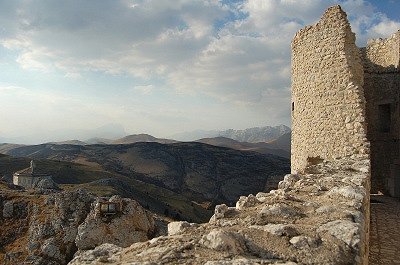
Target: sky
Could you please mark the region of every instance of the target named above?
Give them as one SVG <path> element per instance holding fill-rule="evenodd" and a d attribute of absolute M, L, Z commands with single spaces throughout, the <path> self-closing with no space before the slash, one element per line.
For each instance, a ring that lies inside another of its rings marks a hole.
<path fill-rule="evenodd" d="M 159 137 L 169 137 L 176 133 L 195 130 L 241 129 L 259 126 L 284 124 L 290 126 L 290 42 L 296 32 L 307 25 L 316 23 L 329 6 L 340 4 L 347 13 L 354 31 L 357 35 L 357 45 L 365 47 L 367 39 L 390 36 L 400 28 L 400 0 L 199 0 L 71 0 L 67 1 L 45 0 L 0 0 L 0 140 L 34 143 L 67 139 L 80 139 L 89 136 L 104 137 L 121 134 L 147 133 Z"/>

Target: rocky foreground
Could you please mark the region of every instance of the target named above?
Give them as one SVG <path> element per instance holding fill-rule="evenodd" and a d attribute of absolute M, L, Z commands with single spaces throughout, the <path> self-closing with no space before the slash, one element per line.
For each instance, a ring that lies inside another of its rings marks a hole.
<path fill-rule="evenodd" d="M 136 201 L 129 199 L 124 199 L 118 196 L 114 196 L 107 200 L 96 197 L 82 190 L 70 192 L 60 192 L 52 193 L 48 190 L 43 195 L 43 190 L 20 191 L 9 189 L 3 183 L 0 188 L 0 221 L 2 225 L 0 232 L 0 264 L 18 264 L 53 265 L 67 264 L 77 251 L 92 249 L 104 243 L 111 243 L 123 247 L 129 246 L 133 243 L 147 240 L 155 236 L 159 232 L 152 215 L 142 208 Z M 113 215 L 107 216 L 100 213 L 99 209 L 100 201 L 115 203 L 120 206 L 119 211 Z"/>
<path fill-rule="evenodd" d="M 78 252 L 69 265 L 86 264 L 203 264 L 211 265 L 226 264 L 362 264 L 366 257 L 365 253 L 368 246 L 369 202 L 369 160 L 358 157 L 339 159 L 332 162 L 310 161 L 310 165 L 302 175 L 287 175 L 276 190 L 240 198 L 235 207 L 219 205 L 215 208 L 215 214 L 207 224 L 196 224 L 184 222 L 169 223 L 167 236 L 160 236 L 149 241 L 136 243 L 126 248 L 122 248 L 112 244 L 103 244 L 92 250 Z"/>

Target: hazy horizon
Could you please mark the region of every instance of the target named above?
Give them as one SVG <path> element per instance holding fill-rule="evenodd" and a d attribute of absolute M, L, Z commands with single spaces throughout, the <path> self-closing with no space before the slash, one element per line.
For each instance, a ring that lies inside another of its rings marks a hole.
<path fill-rule="evenodd" d="M 97 138 L 102 138 L 108 140 L 116 140 L 131 135 L 145 134 L 153 136 L 157 138 L 162 138 L 181 141 L 186 141 L 183 135 L 188 134 L 197 135 L 195 133 L 204 134 L 204 136 L 197 137 L 193 136 L 193 140 L 197 140 L 201 138 L 207 137 L 207 133 L 223 131 L 234 129 L 232 130 L 240 130 L 272 126 L 270 127 L 284 126 L 291 127 L 283 124 L 259 126 L 248 128 L 228 128 L 209 130 L 196 129 L 194 130 L 178 132 L 167 136 L 163 136 L 155 135 L 145 132 L 130 133 L 125 131 L 122 125 L 118 124 L 108 124 L 98 128 L 94 128 L 90 130 L 78 130 L 73 132 L 69 132 L 66 134 L 61 131 L 52 131 L 46 132 L 45 136 L 43 134 L 34 134 L 20 135 L 9 137 L 0 137 L 0 144 L 4 143 L 11 144 L 23 144 L 25 145 L 40 144 L 52 142 L 59 142 L 76 140 L 84 142 Z M 214 135 L 209 137 L 215 137 Z"/>
<path fill-rule="evenodd" d="M 205 0 L 192 1 L 185 0 L 53 1 L 39 1 L 5 0 L 0 2 L 0 139 L 12 139 L 20 143 L 39 143 L 74 139 L 87 140 L 80 136 L 105 137 L 109 134 L 120 137 L 131 134 L 146 133 L 163 139 L 177 133 L 198 130 L 240 129 L 287 124 L 290 128 L 290 43 L 295 33 L 304 26 L 315 23 L 329 6 L 340 3 L 348 15 L 359 46 L 365 46 L 367 39 L 389 36 L 400 28 L 400 6 L 397 1 L 355 0 Z M 106 131 L 106 135 L 96 135 L 102 128 Z"/>

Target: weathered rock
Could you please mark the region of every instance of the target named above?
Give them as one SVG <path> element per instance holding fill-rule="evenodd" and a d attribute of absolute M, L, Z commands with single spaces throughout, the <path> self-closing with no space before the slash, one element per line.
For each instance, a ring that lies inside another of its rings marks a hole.
<path fill-rule="evenodd" d="M 241 210 L 223 205 L 216 206 L 214 218 L 207 223 L 195 226 L 185 222 L 175 222 L 170 224 L 170 236 L 162 236 L 149 241 L 136 243 L 107 258 L 111 264 L 192 264 L 196 265 L 215 264 L 294 264 L 290 261 L 296 261 L 300 264 L 354 264 L 361 252 L 361 235 L 365 220 L 361 209 L 344 203 L 349 199 L 337 193 L 327 196 L 330 191 L 323 191 L 320 196 L 313 196 L 308 193 L 308 188 L 318 184 L 323 178 L 328 186 L 331 177 L 332 184 L 340 188 L 350 186 L 340 180 L 359 172 L 347 170 L 348 166 L 353 161 L 346 158 L 332 162 L 322 162 L 317 165 L 313 165 L 312 172 L 321 172 L 311 174 L 305 173 L 299 175 L 299 180 L 293 183 L 293 187 L 286 191 L 279 189 L 269 193 L 261 193 L 256 196 L 258 201 L 252 206 L 245 207 Z M 249 197 L 241 198 L 241 204 Z M 97 262 L 87 262 L 93 265 Z"/>
<path fill-rule="evenodd" d="M 245 246 L 243 237 L 239 234 L 222 230 L 215 229 L 210 232 L 201 239 L 200 243 L 209 248 L 219 251 L 224 251 L 228 252 L 232 254 L 239 254 L 245 252 Z"/>
<path fill-rule="evenodd" d="M 5 203 L 4 201 L 3 208 L 3 218 L 9 218 L 13 217 L 13 213 L 14 209 L 13 205 L 13 201 L 6 201 Z"/>
<path fill-rule="evenodd" d="M 250 226 L 250 228 L 258 229 L 266 231 L 274 235 L 281 236 L 287 236 L 292 237 L 298 234 L 294 226 L 293 225 L 279 224 L 269 224 L 261 226 L 259 225 Z"/>
<path fill-rule="evenodd" d="M 343 187 L 335 187 L 329 191 L 328 195 L 333 196 L 337 194 L 338 195 L 340 195 L 348 199 L 355 199 L 355 200 L 360 202 L 364 199 L 365 195 L 365 191 L 360 188 L 356 188 L 351 186 L 347 186 Z"/>
<path fill-rule="evenodd" d="M 214 222 L 219 219 L 230 216 L 233 216 L 238 213 L 235 207 L 228 207 L 227 205 L 223 204 L 215 206 L 214 215 L 210 218 L 210 222 Z"/>
<path fill-rule="evenodd" d="M 178 222 L 172 222 L 168 224 L 168 235 L 174 235 L 179 234 L 183 232 L 184 232 L 185 228 L 196 226 L 198 226 L 198 224 L 193 223 L 189 223 L 185 221 L 180 221 Z"/>
<path fill-rule="evenodd" d="M 92 208 L 85 220 L 78 228 L 78 233 L 75 241 L 78 248 L 82 250 L 92 249 L 104 243 L 114 244 L 119 246 L 126 247 L 136 242 L 148 240 L 155 229 L 154 220 L 151 215 L 146 212 L 137 202 L 131 199 L 122 199 L 118 197 L 113 197 L 108 201 L 117 203 L 122 208 L 115 215 L 107 216 L 102 215 L 100 211 L 100 202 L 96 201 L 92 206 Z"/>
<path fill-rule="evenodd" d="M 41 253 L 42 251 L 43 255 L 50 257 L 50 258 L 58 260 L 60 262 L 62 262 L 65 258 L 65 252 L 63 255 L 60 250 L 60 246 L 56 245 L 58 244 L 55 238 L 50 238 L 46 240 L 45 240 L 41 248 Z"/>
<path fill-rule="evenodd" d="M 282 203 L 278 203 L 271 206 L 267 206 L 262 209 L 260 213 L 261 216 L 267 216 L 271 215 L 276 216 L 291 217 L 299 215 L 299 214 L 296 210 L 296 209 L 286 204 Z"/>
<path fill-rule="evenodd" d="M 51 179 L 46 178 L 41 180 L 34 185 L 34 188 L 40 190 L 60 190 L 59 186 Z"/>
<path fill-rule="evenodd" d="M 360 241 L 359 224 L 354 223 L 350 221 L 344 220 L 337 220 L 335 221 L 329 222 L 320 226 L 317 231 L 317 232 L 322 233 L 326 232 L 335 237 L 341 240 L 351 247 L 356 249 Z"/>
<path fill-rule="evenodd" d="M 76 257 L 71 261 L 67 264 L 72 265 L 77 265 L 95 263 L 97 264 L 98 262 L 107 263 L 111 262 L 116 261 L 116 258 L 113 258 L 113 254 L 115 254 L 119 252 L 122 248 L 112 244 L 106 243 L 99 246 L 92 250 L 78 252 Z"/>
<path fill-rule="evenodd" d="M 318 213 L 323 213 L 323 214 L 335 212 L 337 209 L 338 208 L 333 206 L 329 206 L 323 205 L 325 206 L 322 206 L 316 209 L 315 211 Z"/>
<path fill-rule="evenodd" d="M 318 243 L 317 240 L 311 238 L 306 236 L 298 236 L 291 238 L 289 242 L 295 247 L 299 249 L 301 249 L 313 247 L 317 247 Z"/>
<path fill-rule="evenodd" d="M 349 186 L 345 186 L 343 187 L 335 187 L 330 190 L 327 195 L 333 198 L 338 198 L 336 197 L 340 196 L 347 199 L 345 202 L 345 204 L 352 206 L 356 208 L 360 208 L 362 205 L 366 192 L 364 188 L 358 187 Z"/>
<path fill-rule="evenodd" d="M 289 174 L 285 175 L 283 180 L 279 182 L 278 187 L 280 189 L 287 190 L 293 187 L 294 183 L 298 181 L 301 178 L 296 174 Z"/>
<path fill-rule="evenodd" d="M 247 196 L 240 196 L 240 197 L 236 204 L 236 209 L 241 210 L 245 208 L 254 206 L 260 202 L 254 195 L 250 194 L 250 195 L 246 197 Z"/>
<path fill-rule="evenodd" d="M 95 199 L 93 196 L 81 190 L 70 192 L 64 192 L 48 195 L 46 205 L 47 218 L 43 221 L 43 209 L 39 209 L 36 204 L 32 208 L 32 215 L 28 233 L 28 242 L 27 249 L 30 259 L 36 264 L 66 264 L 69 259 L 71 259 L 76 250 L 75 242 L 74 242 L 77 232 L 77 227 L 84 219 L 89 212 L 91 202 Z"/>
<path fill-rule="evenodd" d="M 23 201 L 19 202 L 15 202 L 15 201 L 10 200 L 8 201 L 4 201 L 2 214 L 4 218 L 23 219 L 27 217 L 29 208 L 28 203 Z"/>

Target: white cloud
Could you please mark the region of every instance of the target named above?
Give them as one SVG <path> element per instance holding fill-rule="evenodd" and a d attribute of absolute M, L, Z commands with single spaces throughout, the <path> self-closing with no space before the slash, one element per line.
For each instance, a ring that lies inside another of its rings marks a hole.
<path fill-rule="evenodd" d="M 142 94 L 143 95 L 148 95 L 152 93 L 154 88 L 154 86 L 150 84 L 151 85 L 139 85 L 134 87 L 133 90 L 138 92 Z"/>
<path fill-rule="evenodd" d="M 60 68 L 79 67 L 83 69 L 103 70 L 111 73 L 128 72 L 142 76 L 154 73 L 148 69 L 162 68 L 164 64 L 173 65 L 179 62 L 187 56 L 191 56 L 207 42 L 213 28 L 213 21 L 228 14 L 221 5 L 213 1 L 110 1 L 83 2 L 75 0 L 59 3 L 36 1 L 19 1 L 18 11 L 14 18 L 14 26 L 15 30 L 12 35 L 2 39 L 2 45 L 8 48 L 20 50 L 19 63 L 26 68 L 41 69 L 46 66 L 50 69 L 55 66 Z M 50 61 L 42 60 L 51 57 Z M 135 8 L 128 8 L 134 4 Z"/>
<path fill-rule="evenodd" d="M 400 22 L 396 22 L 388 19 L 387 17 L 383 17 L 381 22 L 380 22 L 372 27 L 370 30 L 370 32 L 374 35 L 376 35 L 385 38 L 391 35 L 400 29 Z"/>
<path fill-rule="evenodd" d="M 78 79 L 82 78 L 82 75 L 80 73 L 76 72 L 67 72 L 65 75 L 66 78 L 73 79 Z"/>
<path fill-rule="evenodd" d="M 7 93 L 19 91 L 26 90 L 23 88 L 18 86 L 8 85 L 0 85 L 0 92 L 3 93 Z"/>
<path fill-rule="evenodd" d="M 17 62 L 25 69 L 32 69 L 44 72 L 60 71 L 69 79 L 83 79 L 86 71 L 104 72 L 112 75 L 127 74 L 140 79 L 140 83 L 147 84 L 134 86 L 133 90 L 143 95 L 154 95 L 156 86 L 161 82 L 163 89 L 171 88 L 179 94 L 197 95 L 203 94 L 234 106 L 245 106 L 251 111 L 262 111 L 266 123 L 288 122 L 290 113 L 285 106 L 289 104 L 290 90 L 290 42 L 296 31 L 308 24 L 315 23 L 329 5 L 340 3 L 349 15 L 353 29 L 358 35 L 358 44 L 365 43 L 367 38 L 388 36 L 400 27 L 400 22 L 391 20 L 364 0 L 247 0 L 237 3 L 224 4 L 215 0 L 175 0 L 61 1 L 18 1 L 4 0 L 0 6 L 0 45 L 17 52 Z M 125 109 L 121 109 L 112 117 L 122 116 Z M 102 112 L 93 106 L 93 111 Z"/>

